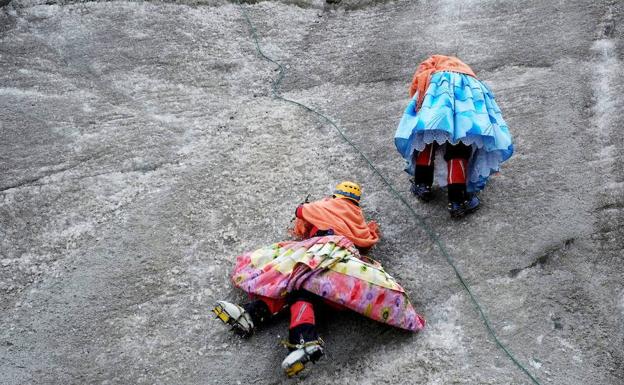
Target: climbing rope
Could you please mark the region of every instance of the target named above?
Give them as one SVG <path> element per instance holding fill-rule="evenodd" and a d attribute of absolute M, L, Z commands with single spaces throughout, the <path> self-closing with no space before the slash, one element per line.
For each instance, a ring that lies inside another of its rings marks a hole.
<path fill-rule="evenodd" d="M 383 182 L 395 197 L 400 200 L 417 220 L 419 224 L 438 248 L 454 272 L 461 284 L 468 294 L 471 301 L 473 303 L 485 325 L 488 332 L 494 340 L 496 344 L 520 370 L 528 376 L 534 384 L 541 385 L 537 379 L 520 363 L 502 342 L 498 338 L 482 308 L 472 292 L 468 284 L 463 277 L 454 263 L 452 258 L 442 243 L 440 239 L 429 225 L 425 221 L 423 217 L 419 215 L 401 194 L 397 191 L 386 177 L 376 168 L 372 162 L 360 149 L 354 142 L 349 139 L 333 120 L 312 108 L 299 102 L 283 97 L 278 93 L 278 89 L 285 75 L 284 67 L 278 62 L 266 55 L 262 50 L 259 44 L 256 28 L 251 21 L 247 12 L 240 0 L 238 0 L 238 4 L 251 32 L 254 42 L 256 50 L 261 57 L 267 61 L 278 66 L 279 72 L 277 78 L 273 81 L 271 91 L 274 98 L 300 107 L 315 115 L 332 126 L 349 145 L 361 156 L 371 169 Z"/>

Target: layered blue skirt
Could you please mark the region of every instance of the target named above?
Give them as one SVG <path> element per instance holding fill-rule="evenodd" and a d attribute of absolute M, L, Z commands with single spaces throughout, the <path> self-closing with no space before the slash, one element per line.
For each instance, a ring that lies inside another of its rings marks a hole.
<path fill-rule="evenodd" d="M 472 155 L 468 163 L 467 190 L 471 192 L 478 191 L 484 188 L 490 175 L 499 171 L 501 164 L 512 156 L 513 150 L 512 138 L 491 90 L 483 83 L 471 76 L 463 74 L 443 71 L 432 74 L 420 111 L 416 111 L 418 93 L 412 98 L 403 115 L 395 135 L 395 145 L 407 163 L 406 172 L 414 175 L 413 152 L 423 150 L 427 144 L 435 142 L 442 145 L 446 143 L 456 144 L 461 142 L 472 147 Z M 442 187 L 446 185 L 446 167 L 436 167 L 435 182 Z M 444 152 L 444 146 L 439 146 L 439 151 Z M 444 162 L 436 161 L 436 166 Z M 441 152 L 436 158 L 441 157 Z"/>

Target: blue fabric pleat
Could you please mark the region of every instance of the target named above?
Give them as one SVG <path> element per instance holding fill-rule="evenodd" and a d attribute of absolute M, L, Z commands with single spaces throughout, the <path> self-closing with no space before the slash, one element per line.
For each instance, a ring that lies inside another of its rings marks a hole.
<path fill-rule="evenodd" d="M 413 174 L 412 155 L 414 151 L 422 151 L 426 145 L 435 141 L 440 144 L 448 143 L 455 144 L 462 142 L 473 147 L 473 154 L 468 164 L 467 187 L 468 191 L 478 191 L 484 188 L 490 175 L 499 171 L 501 164 L 512 156 L 513 150 L 512 138 L 491 90 L 483 83 L 471 76 L 452 72 L 438 72 L 433 74 L 420 110 L 416 111 L 417 94 L 412 98 L 403 115 L 395 134 L 395 146 L 407 162 L 406 172 Z M 446 181 L 436 181 L 441 185 L 446 185 Z"/>

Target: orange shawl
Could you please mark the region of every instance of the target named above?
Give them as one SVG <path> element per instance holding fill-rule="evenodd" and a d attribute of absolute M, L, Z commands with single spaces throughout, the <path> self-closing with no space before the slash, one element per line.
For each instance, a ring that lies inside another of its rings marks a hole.
<path fill-rule="evenodd" d="M 414 75 L 409 91 L 410 98 L 411 96 L 412 98 L 417 91 L 418 93 L 417 109 L 420 109 L 427 89 L 430 83 L 431 75 L 437 72 L 444 71 L 456 72 L 472 76 L 476 78 L 475 74 L 469 66 L 464 63 L 459 59 L 455 57 L 439 55 L 433 55 L 419 65 Z"/>
<path fill-rule="evenodd" d="M 305 237 L 310 224 L 315 226 L 321 230 L 333 229 L 336 235 L 342 235 L 348 238 L 357 246 L 363 248 L 369 248 L 379 241 L 379 232 L 377 223 L 373 221 L 366 223 L 363 213 L 360 207 L 343 198 L 329 199 L 325 200 L 304 204 L 302 208 L 302 213 L 303 219 L 297 218 L 293 231 L 296 236 Z"/>

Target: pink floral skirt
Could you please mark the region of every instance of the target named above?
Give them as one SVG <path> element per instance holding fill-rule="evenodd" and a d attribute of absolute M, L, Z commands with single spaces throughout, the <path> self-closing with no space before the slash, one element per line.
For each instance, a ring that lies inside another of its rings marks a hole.
<path fill-rule="evenodd" d="M 273 244 L 238 256 L 235 269 L 232 278 L 234 285 L 250 294 L 275 299 L 284 299 L 290 291 L 303 289 L 319 296 L 330 302 L 340 305 L 380 322 L 415 332 L 424 328 L 425 320 L 414 309 L 403 289 L 378 263 L 360 255 L 357 249 L 348 238 L 341 236 L 312 237 L 302 241 L 287 241 Z"/>

